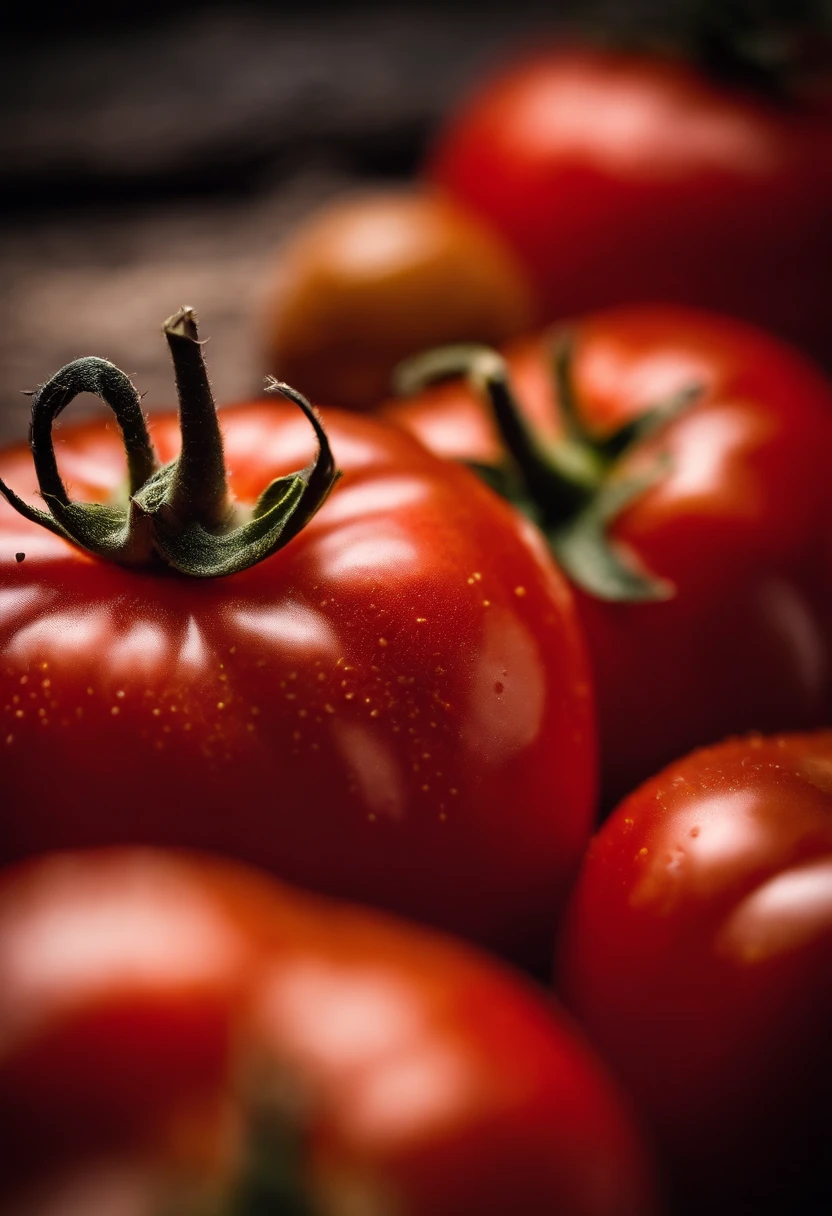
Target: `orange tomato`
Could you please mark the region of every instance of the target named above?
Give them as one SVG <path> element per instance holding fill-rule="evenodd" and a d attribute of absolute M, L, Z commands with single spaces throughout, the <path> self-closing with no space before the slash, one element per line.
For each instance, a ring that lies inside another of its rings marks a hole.
<path fill-rule="evenodd" d="M 266 328 L 267 370 L 321 403 L 359 409 L 369 408 L 389 393 L 391 370 L 403 357 L 429 347 L 456 341 L 500 342 L 523 331 L 533 320 L 531 297 L 523 272 L 500 238 L 460 206 L 433 192 L 400 189 L 374 192 L 334 200 L 293 233 L 279 254 L 279 279 L 269 307 Z"/>

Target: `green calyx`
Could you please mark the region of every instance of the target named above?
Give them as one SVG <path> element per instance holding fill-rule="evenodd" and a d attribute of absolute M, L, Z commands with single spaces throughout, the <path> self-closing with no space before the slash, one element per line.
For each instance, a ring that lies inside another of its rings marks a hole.
<path fill-rule="evenodd" d="M 305 469 L 277 479 L 267 486 L 251 509 L 232 502 L 226 479 L 221 432 L 209 384 L 193 310 L 183 308 L 163 325 L 174 364 L 182 439 L 180 456 L 160 467 L 147 427 L 138 393 L 127 376 L 108 361 L 88 356 L 66 365 L 33 395 L 30 444 L 45 510 L 30 506 L 0 480 L 0 492 L 21 515 L 98 557 L 131 567 L 166 568 L 191 577 L 206 578 L 230 575 L 259 563 L 294 537 L 322 505 L 339 475 L 324 429 L 311 404 L 291 387 L 273 380 L 267 386 L 297 404 L 311 424 L 319 444 L 315 458 Z M 71 501 L 58 470 L 52 435 L 53 420 L 83 391 L 97 395 L 112 409 L 121 430 L 127 458 L 128 478 L 127 502 L 107 504 Z"/>
<path fill-rule="evenodd" d="M 238 1133 L 229 1158 L 213 1176 L 162 1176 L 158 1185 L 158 1199 L 152 1205 L 155 1216 L 321 1216 L 321 1208 L 315 1198 L 308 1158 L 309 1150 L 305 1111 L 281 1081 L 279 1073 L 267 1060 L 259 1059 L 242 1085 L 239 1095 L 239 1118 Z"/>
<path fill-rule="evenodd" d="M 632 602 L 667 599 L 674 593 L 672 585 L 643 569 L 633 555 L 614 542 L 609 529 L 624 509 L 665 475 L 670 465 L 663 456 L 642 477 L 621 476 L 621 460 L 691 405 L 699 393 L 698 387 L 689 387 L 603 436 L 588 430 L 577 401 L 571 371 L 571 342 L 562 335 L 553 346 L 553 370 L 564 434 L 554 441 L 540 436 L 525 419 L 517 403 L 504 359 L 490 348 L 466 345 L 441 348 L 405 361 L 396 371 L 396 391 L 407 396 L 438 380 L 463 375 L 491 410 L 510 460 L 498 466 L 470 464 L 485 482 L 525 513 L 543 531 L 559 563 L 575 584 L 602 600 Z"/>

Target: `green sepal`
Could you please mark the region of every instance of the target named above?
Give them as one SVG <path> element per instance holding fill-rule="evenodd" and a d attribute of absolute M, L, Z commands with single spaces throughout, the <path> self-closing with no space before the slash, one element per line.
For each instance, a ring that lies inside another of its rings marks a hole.
<path fill-rule="evenodd" d="M 317 453 L 306 469 L 274 479 L 248 511 L 234 506 L 227 489 L 221 435 L 192 310 L 183 308 L 166 322 L 164 331 L 171 349 L 180 397 L 181 450 L 177 459 L 159 468 L 137 392 L 127 376 L 107 361 L 91 357 L 68 364 L 33 394 L 30 442 L 41 494 L 48 511 L 30 506 L 0 480 L 0 491 L 22 516 L 96 556 L 125 566 L 167 567 L 183 575 L 202 578 L 227 576 L 257 565 L 297 535 L 323 503 L 339 477 L 326 433 L 312 405 L 292 387 L 270 379 L 267 387 L 286 396 L 303 411 L 318 440 Z M 52 432 L 54 420 L 80 392 L 94 392 L 113 410 L 124 438 L 129 474 L 129 500 L 106 503 L 74 502 L 69 497 L 56 462 Z"/>
<path fill-rule="evenodd" d="M 510 461 L 497 465 L 474 461 L 464 462 L 488 485 L 541 528 L 565 573 L 584 591 L 605 601 L 636 602 L 667 599 L 675 593 L 673 585 L 640 567 L 636 555 L 622 549 L 610 536 L 611 525 L 627 507 L 669 471 L 669 460 L 661 456 L 647 476 L 620 478 L 619 463 L 691 406 L 701 392 L 700 386 L 688 386 L 605 435 L 593 432 L 585 423 L 572 373 L 572 338 L 563 330 L 555 335 L 549 350 L 563 437 L 554 440 L 540 435 L 524 416 L 515 398 L 504 358 L 488 347 L 458 345 L 432 350 L 404 361 L 393 373 L 396 390 L 409 395 L 436 381 L 461 374 L 490 408 Z"/>
<path fill-rule="evenodd" d="M 266 494 L 274 490 L 276 499 L 271 506 L 252 516 L 248 521 L 224 533 L 210 533 L 196 521 L 189 521 L 183 526 L 168 517 L 163 505 L 152 518 L 153 524 L 154 547 L 164 564 L 181 573 L 200 578 L 222 577 L 239 572 L 257 564 L 273 553 L 285 543 L 285 534 L 291 525 L 293 516 L 301 504 L 307 484 L 299 473 L 272 483 Z"/>
<path fill-rule="evenodd" d="M 639 446 L 659 432 L 675 418 L 683 414 L 701 393 L 700 387 L 690 385 L 672 395 L 660 404 L 629 420 L 607 435 L 596 437 L 593 441 L 597 451 L 609 462 L 613 462 L 631 450 Z"/>
<path fill-rule="evenodd" d="M 38 524 L 54 534 L 72 542 L 73 538 L 61 524 L 49 513 L 32 506 L 20 497 L 0 478 L 0 492 L 14 509 L 23 517 L 32 522 Z"/>
<path fill-rule="evenodd" d="M 641 568 L 634 554 L 622 550 L 610 537 L 608 529 L 618 516 L 666 473 L 669 463 L 665 460 L 658 460 L 651 474 L 610 483 L 589 501 L 578 514 L 562 526 L 546 528 L 547 538 L 562 568 L 577 585 L 596 598 L 613 602 L 644 602 L 670 599 L 676 593 L 673 584 Z"/>
<path fill-rule="evenodd" d="M 241 1084 L 238 1099 L 241 1118 L 241 1134 L 237 1153 L 216 1178 L 163 1178 L 159 1189 L 159 1199 L 154 1205 L 154 1216 L 323 1216 L 309 1180 L 307 1114 L 303 1104 L 285 1093 L 286 1083 L 271 1063 L 260 1061 L 255 1074 L 252 1068 Z"/>
<path fill-rule="evenodd" d="M 529 499 L 521 480 L 512 466 L 506 463 L 498 465 L 471 460 L 461 462 L 491 489 L 501 497 L 510 502 L 525 514 L 529 513 Z"/>
<path fill-rule="evenodd" d="M 68 540 L 93 555 L 127 565 L 144 564 L 152 557 L 152 542 L 151 531 L 131 501 L 126 508 L 96 503 L 63 503 L 56 499 L 46 498 L 54 518 Z"/>

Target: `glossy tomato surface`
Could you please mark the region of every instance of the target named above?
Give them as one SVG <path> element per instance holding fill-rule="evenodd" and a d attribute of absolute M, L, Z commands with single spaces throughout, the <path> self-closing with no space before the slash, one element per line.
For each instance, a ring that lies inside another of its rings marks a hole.
<path fill-rule="evenodd" d="M 1 1210 L 44 1216 L 76 1210 L 90 1216 L 225 1211 L 387 1216 L 502 1216 L 516 1205 L 529 1216 L 644 1216 L 655 1211 L 650 1166 L 627 1109 L 599 1064 L 567 1021 L 530 985 L 462 946 L 359 910 L 292 893 L 241 867 L 193 856 L 107 850 L 46 856 L 7 872 L 0 881 L 0 1120 L 4 1143 Z M 219 1207 L 194 1203 L 198 1182 L 210 1190 L 229 1186 L 235 1201 Z"/>
<path fill-rule="evenodd" d="M 596 314 L 573 323 L 572 376 L 578 406 L 588 427 L 605 434 L 691 385 L 702 391 L 690 407 L 623 460 L 615 476 L 661 475 L 612 523 L 611 535 L 639 565 L 672 584 L 672 598 L 650 603 L 611 603 L 578 591 L 579 609 L 592 653 L 600 721 L 603 783 L 608 804 L 691 748 L 746 730 L 798 729 L 822 724 L 829 665 L 829 616 L 821 589 L 823 534 L 830 517 L 832 387 L 810 363 L 778 341 L 741 323 L 690 309 L 637 307 Z M 500 444 L 487 410 L 462 381 L 452 381 L 389 408 L 386 413 L 442 455 L 493 463 L 500 459 Z M 508 365 L 519 406 L 544 436 L 554 437 L 563 429 L 552 375 L 549 337 L 539 336 L 506 348 Z"/>
<path fill-rule="evenodd" d="M 633 301 L 671 301 L 713 308 L 772 328 L 828 360 L 831 330 L 825 300 L 832 267 L 832 246 L 827 238 L 827 218 L 832 201 L 832 96 L 828 83 L 813 95 L 780 100 L 721 83 L 680 59 L 620 50 L 567 46 L 538 50 L 511 63 L 480 85 L 438 133 L 425 173 L 489 221 L 519 253 L 544 302 L 547 319 L 560 319 L 591 309 Z"/>
<path fill-rule="evenodd" d="M 301 884 L 387 906 L 518 954 L 543 950 L 559 901 L 584 849 L 593 815 L 594 735 L 589 677 L 571 594 L 514 514 L 465 472 L 440 463 L 404 433 L 373 420 L 331 413 L 327 428 L 344 477 L 310 524 L 285 549 L 243 573 L 214 581 L 135 571 L 90 557 L 0 504 L 0 673 L 4 806 L 0 854 L 4 861 L 53 847 L 139 842 L 201 847 L 249 859 Z M 220 413 L 232 486 L 240 501 L 251 501 L 272 477 L 304 466 L 314 445 L 306 420 L 292 407 L 266 401 Z M 96 421 L 59 431 L 58 458 L 76 499 L 102 500 L 119 489 L 124 474 L 117 429 Z M 23 448 L 2 454 L 0 476 L 24 494 L 35 479 Z M 174 457 L 179 434 L 173 417 L 158 415 L 151 428 L 162 459 Z"/>
<path fill-rule="evenodd" d="M 527 330 L 533 321 L 532 291 L 512 250 L 474 214 L 443 195 L 422 187 L 374 192 L 336 198 L 292 231 L 277 255 L 274 287 L 263 329 L 268 371 L 300 388 L 308 396 L 327 405 L 371 409 L 391 391 L 391 370 L 403 357 L 438 344 L 461 341 L 502 342 Z"/>
<path fill-rule="evenodd" d="M 828 1152 L 828 1112 L 832 1078 L 829 1026 L 832 1015 L 832 731 L 800 736 L 737 739 L 679 760 L 623 802 L 601 829 L 587 855 L 568 912 L 559 969 L 562 994 L 649 1119 L 673 1169 L 676 1188 L 699 1212 L 824 1212 L 832 1193 Z M 801 1207 L 811 1193 L 815 1206 Z"/>

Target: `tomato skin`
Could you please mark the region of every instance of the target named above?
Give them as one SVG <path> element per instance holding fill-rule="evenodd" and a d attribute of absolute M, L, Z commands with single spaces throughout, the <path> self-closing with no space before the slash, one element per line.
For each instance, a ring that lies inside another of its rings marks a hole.
<path fill-rule="evenodd" d="M 827 87 L 816 95 L 780 103 L 719 82 L 680 59 L 613 49 L 566 46 L 545 48 L 517 59 L 479 87 L 439 131 L 424 174 L 489 221 L 517 252 L 539 292 L 547 321 L 628 302 L 669 301 L 709 308 L 770 327 L 828 361 L 830 329 L 825 301 L 832 263 L 825 218 L 832 204 L 832 98 Z"/>
<path fill-rule="evenodd" d="M 739 738 L 679 760 L 624 801 L 598 832 L 587 855 L 567 913 L 558 967 L 562 995 L 648 1118 L 670 1162 L 679 1193 L 703 1205 L 694 1211 L 798 1211 L 797 1197 L 819 1183 L 819 1166 L 828 1180 L 828 1106 L 832 1077 L 828 1030 L 832 996 L 832 731 L 806 735 Z"/>
<path fill-rule="evenodd" d="M 423 187 L 375 192 L 337 198 L 291 232 L 278 257 L 278 276 L 265 327 L 268 371 L 302 389 L 307 396 L 329 405 L 360 409 L 374 408 L 390 391 L 392 369 L 402 358 L 434 345 L 460 341 L 502 342 L 523 332 L 533 323 L 532 291 L 512 251 L 480 219 L 450 199 Z"/>
<path fill-rule="evenodd" d="M 302 534 L 261 565 L 223 580 L 198 580 L 133 571 L 88 557 L 0 504 L 0 678 L 5 819 L 0 844 L 1 862 L 48 849 L 130 842 L 201 848 L 247 859 L 306 886 L 392 908 L 522 957 L 540 957 L 553 930 L 556 905 L 576 869 L 591 829 L 594 801 L 594 721 L 585 653 L 570 593 L 523 524 L 464 470 L 450 470 L 400 431 L 373 420 L 333 411 L 326 421 L 344 478 Z M 306 421 L 289 407 L 267 401 L 221 412 L 233 490 L 246 503 L 274 476 L 305 465 L 312 445 Z M 124 467 L 115 429 L 95 422 L 60 431 L 59 458 L 76 498 L 100 499 L 120 485 Z M 24 450 L 3 454 L 0 475 L 24 493 L 34 480 Z M 173 417 L 157 414 L 151 424 L 162 459 L 174 457 L 178 434 Z"/>
<path fill-rule="evenodd" d="M 694 383 L 703 393 L 690 410 L 667 426 L 627 468 L 644 472 L 662 451 L 670 457 L 669 471 L 616 519 L 611 534 L 652 572 L 675 585 L 674 598 L 656 603 L 609 603 L 575 592 L 593 660 L 600 727 L 604 800 L 609 806 L 676 756 L 732 733 L 810 728 L 825 722 L 825 688 L 829 673 L 829 617 L 819 583 L 824 522 L 829 520 L 830 445 L 825 441 L 832 416 L 832 388 L 806 360 L 768 335 L 733 320 L 679 307 L 631 307 L 596 314 L 573 323 L 573 378 L 586 422 L 603 433 Z M 443 456 L 490 462 L 500 459 L 500 445 L 487 412 L 462 381 L 452 381 L 385 409 L 384 413 Z M 505 348 L 518 402 L 533 423 L 551 437 L 558 433 L 558 412 L 546 339 L 538 335 Z"/>
<path fill-rule="evenodd" d="M 272 1067 L 281 1078 L 285 1130 L 299 1139 L 295 1167 L 319 1216 L 337 1216 L 363 1197 L 362 1211 L 427 1216 L 503 1215 L 515 1196 L 529 1216 L 645 1216 L 655 1210 L 650 1165 L 623 1102 L 573 1027 L 530 984 L 462 946 L 365 912 L 284 890 L 253 871 L 205 857 L 136 850 L 102 850 L 42 857 L 5 873 L 0 881 L 0 1124 L 4 1132 L 3 1197 L 31 1196 L 26 1212 L 50 1212 L 48 1196 L 92 1188 L 115 1165 L 124 1186 L 138 1192 L 137 1215 L 160 1211 L 159 1196 L 141 1195 L 172 1177 L 222 1177 L 235 1162 L 235 1121 L 245 1100 L 246 1069 L 256 1061 L 261 1079 Z"/>

